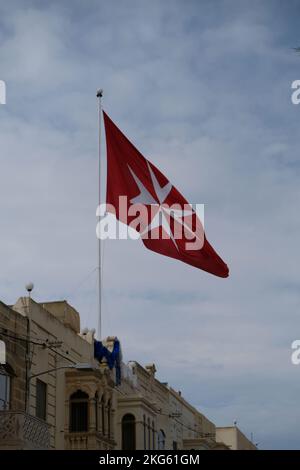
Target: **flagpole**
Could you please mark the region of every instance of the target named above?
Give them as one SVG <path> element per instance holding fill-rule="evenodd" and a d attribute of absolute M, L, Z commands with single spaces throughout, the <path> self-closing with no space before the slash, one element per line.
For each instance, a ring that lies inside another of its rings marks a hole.
<path fill-rule="evenodd" d="M 98 263 L 97 267 L 98 275 L 98 330 L 97 332 L 98 340 L 101 341 L 102 335 L 102 276 L 101 269 L 102 265 L 101 254 L 101 240 L 100 233 L 98 233 Z M 101 123 L 102 105 L 101 101 L 103 94 L 103 89 L 98 89 L 96 95 L 98 99 L 98 133 L 99 131 L 98 142 L 98 208 L 101 203 Z M 100 221 L 100 214 L 98 217 L 98 224 Z"/>

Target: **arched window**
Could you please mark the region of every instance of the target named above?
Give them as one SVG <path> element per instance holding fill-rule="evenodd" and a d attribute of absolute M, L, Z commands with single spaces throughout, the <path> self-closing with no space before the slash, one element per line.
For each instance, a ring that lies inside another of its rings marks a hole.
<path fill-rule="evenodd" d="M 11 385 L 12 378 L 13 374 L 13 372 L 10 366 L 6 365 L 0 367 L 0 410 L 8 410 L 10 407 Z"/>
<path fill-rule="evenodd" d="M 131 414 L 127 414 L 123 416 L 122 421 L 122 450 L 136 450 L 136 429 L 135 417 Z"/>
<path fill-rule="evenodd" d="M 164 432 L 161 428 L 158 433 L 158 450 L 165 450 L 165 443 L 166 437 Z"/>
<path fill-rule="evenodd" d="M 70 398 L 70 432 L 88 432 L 88 404 L 89 396 L 84 392 L 78 389 L 77 392 L 73 393 Z"/>

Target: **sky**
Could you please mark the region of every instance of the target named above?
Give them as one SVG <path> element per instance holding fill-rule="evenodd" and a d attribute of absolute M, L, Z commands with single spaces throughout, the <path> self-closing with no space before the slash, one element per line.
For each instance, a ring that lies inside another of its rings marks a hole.
<path fill-rule="evenodd" d="M 200 0 L 53 1 L 0 1 L 0 79 L 6 82 L 7 92 L 6 105 L 0 105 L 0 228 L 0 300 L 11 305 L 25 293 L 25 282 L 34 281 L 33 298 L 37 301 L 66 299 L 81 313 L 81 327 L 97 327 L 97 249 L 96 230 L 98 134 L 96 89 L 104 88 L 103 107 L 112 119 L 145 156 L 155 164 L 191 203 L 205 203 L 205 226 L 207 238 L 230 268 L 230 278 L 221 279 L 145 249 L 140 240 L 105 241 L 103 248 L 103 335 L 118 335 L 121 341 L 124 359 L 156 364 L 158 379 L 181 391 L 184 397 L 219 426 L 236 424 L 263 449 L 300 449 L 300 367 L 291 363 L 291 342 L 300 338 L 299 219 L 299 131 L 300 107 L 291 103 L 291 83 L 300 78 L 300 56 L 292 48 L 300 45 L 299 28 L 300 0 L 280 1 Z M 105 143 L 103 139 L 103 169 L 105 173 Z M 104 198 L 106 184 L 103 177 L 101 188 Z"/>

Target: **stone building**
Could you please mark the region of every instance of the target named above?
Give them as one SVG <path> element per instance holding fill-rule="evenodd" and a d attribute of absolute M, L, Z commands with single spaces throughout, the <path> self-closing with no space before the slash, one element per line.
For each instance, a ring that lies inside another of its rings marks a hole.
<path fill-rule="evenodd" d="M 6 347 L 6 364 L 0 366 L 0 449 L 42 449 L 49 448 L 50 442 L 49 426 L 45 420 L 40 419 L 34 414 L 31 415 L 26 412 L 26 385 L 28 378 L 28 371 L 27 364 L 30 359 L 30 352 L 28 346 L 28 340 L 29 328 L 28 317 L 19 314 L 1 302 L 0 303 L 0 338 L 4 343 Z"/>
<path fill-rule="evenodd" d="M 237 426 L 230 426 L 226 427 L 216 427 L 216 436 L 218 440 L 224 443 L 228 446 L 230 450 L 256 450 L 255 444 L 248 439 L 240 430 Z"/>
<path fill-rule="evenodd" d="M 215 433 L 215 426 L 202 414 L 188 403 L 182 396 L 181 392 L 177 392 L 166 383 L 162 383 L 155 378 L 156 369 L 154 364 L 148 365 L 144 368 L 136 362 L 131 362 L 123 368 L 123 379 L 117 398 L 117 428 L 116 438 L 118 448 L 153 449 L 161 450 L 170 449 L 186 450 L 193 449 L 198 450 L 214 448 L 216 444 Z"/>
<path fill-rule="evenodd" d="M 6 343 L 6 364 L 0 368 L 0 449 L 42 449 L 125 449 L 166 450 L 171 449 L 194 450 L 246 448 L 246 441 L 249 449 L 253 447 L 244 435 L 233 442 L 232 436 L 222 431 L 183 398 L 182 394 L 156 379 L 156 368 L 154 364 L 142 366 L 137 362 L 123 363 L 118 338 L 109 337 L 103 343 L 95 341 L 93 330 L 80 331 L 80 320 L 78 312 L 65 301 L 38 303 L 28 297 L 22 297 L 11 307 L 0 302 L 0 339 Z"/>

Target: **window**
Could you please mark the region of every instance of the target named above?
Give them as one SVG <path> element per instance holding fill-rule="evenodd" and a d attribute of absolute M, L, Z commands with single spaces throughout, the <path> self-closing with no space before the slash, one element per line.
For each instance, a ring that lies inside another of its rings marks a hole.
<path fill-rule="evenodd" d="M 8 370 L 7 366 L 3 367 L 1 367 L 0 372 L 0 410 L 8 410 L 10 407 L 10 402 L 11 380 L 11 375 Z"/>
<path fill-rule="evenodd" d="M 80 390 L 71 395 L 70 400 L 70 432 L 88 432 L 88 400 L 89 398 L 87 394 Z"/>
<path fill-rule="evenodd" d="M 122 450 L 136 450 L 135 421 L 135 417 L 131 414 L 127 414 L 123 416 L 122 421 Z"/>
<path fill-rule="evenodd" d="M 158 450 L 165 450 L 165 442 L 166 438 L 165 434 L 163 430 L 160 430 L 158 433 Z"/>
<path fill-rule="evenodd" d="M 177 442 L 175 441 L 173 441 L 173 450 L 177 450 L 178 449 Z"/>
<path fill-rule="evenodd" d="M 42 381 L 38 379 L 36 381 L 36 416 L 41 419 L 45 421 L 46 421 L 47 413 L 47 384 Z"/>

